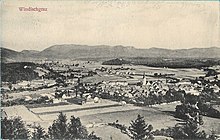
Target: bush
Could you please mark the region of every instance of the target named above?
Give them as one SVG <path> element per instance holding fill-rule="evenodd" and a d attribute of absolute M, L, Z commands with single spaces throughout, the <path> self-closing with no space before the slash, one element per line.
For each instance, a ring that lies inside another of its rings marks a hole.
<path fill-rule="evenodd" d="M 160 136 L 162 135 L 163 136 L 171 137 L 175 139 L 193 139 L 197 140 L 206 139 L 207 135 L 205 132 L 206 131 L 199 131 L 199 128 L 197 122 L 191 120 L 187 120 L 183 125 L 176 124 L 175 127 L 170 127 L 167 129 L 156 130 L 152 133 L 155 135 Z"/>
<path fill-rule="evenodd" d="M 45 131 L 41 126 L 37 126 L 34 128 L 34 132 L 32 134 L 32 139 L 35 140 L 47 139 L 48 137 L 48 136 Z"/>

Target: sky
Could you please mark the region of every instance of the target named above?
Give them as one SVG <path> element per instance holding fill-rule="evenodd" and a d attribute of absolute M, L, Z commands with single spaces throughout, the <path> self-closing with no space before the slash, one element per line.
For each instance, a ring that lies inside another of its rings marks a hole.
<path fill-rule="evenodd" d="M 70 44 L 93 45 L 109 45 L 113 46 L 117 45 L 132 46 L 139 48 L 149 48 L 153 47 L 173 49 L 202 48 L 215 46 L 220 48 L 220 5 L 218 1 L 152 1 L 81 1 L 51 1 L 47 0 L 43 1 L 37 0 L 3 0 L 1 3 L 1 42 L 3 47 L 18 51 L 25 50 L 42 50 L 56 44 Z M 47 8 L 47 11 L 38 12 L 34 11 L 20 11 L 18 7 Z"/>

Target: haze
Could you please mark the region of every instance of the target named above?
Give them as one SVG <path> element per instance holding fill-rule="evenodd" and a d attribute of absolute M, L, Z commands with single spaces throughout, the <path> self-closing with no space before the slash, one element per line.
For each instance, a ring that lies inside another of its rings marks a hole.
<path fill-rule="evenodd" d="M 133 2 L 116 1 L 112 2 L 96 1 L 33 1 L 12 1 L 9 0 L 1 2 L 2 6 L 1 12 L 2 36 L 2 46 L 8 48 L 19 51 L 24 50 L 42 50 L 50 46 L 57 44 L 71 44 L 94 45 L 116 45 L 133 46 L 139 48 L 149 48 L 154 47 L 174 49 L 193 48 L 218 47 L 220 46 L 219 3 L 218 1 L 200 2 L 188 2 L 179 1 L 165 2 L 148 1 L 143 2 L 139 1 Z M 19 7 L 47 8 L 48 12 L 23 12 L 19 11 Z"/>

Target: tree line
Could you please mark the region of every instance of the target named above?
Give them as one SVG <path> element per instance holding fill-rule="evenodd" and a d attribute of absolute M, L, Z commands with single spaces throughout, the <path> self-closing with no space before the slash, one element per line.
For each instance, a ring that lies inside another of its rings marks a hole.
<path fill-rule="evenodd" d="M 90 133 L 87 130 L 82 124 L 80 118 L 72 116 L 71 117 L 68 123 L 67 116 L 61 112 L 56 120 L 54 120 L 52 125 L 48 127 L 48 132 L 47 132 L 39 125 L 33 127 L 34 129 L 32 132 L 28 129 L 26 128 L 25 123 L 20 117 L 10 118 L 4 117 L 6 118 L 1 118 L 1 138 L 4 139 L 28 139 L 37 140 L 56 139 L 63 140 L 68 139 L 72 139 L 72 140 L 76 139 L 97 140 L 101 140 L 101 138 L 95 135 L 94 132 Z"/>

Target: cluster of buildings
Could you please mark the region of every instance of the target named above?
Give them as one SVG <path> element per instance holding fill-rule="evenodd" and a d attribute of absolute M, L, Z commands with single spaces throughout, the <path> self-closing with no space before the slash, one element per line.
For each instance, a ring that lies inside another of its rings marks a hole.
<path fill-rule="evenodd" d="M 73 98 L 77 96 L 85 98 L 99 96 L 102 94 L 107 94 L 111 96 L 118 96 L 130 98 L 140 97 L 143 96 L 148 97 L 150 94 L 158 96 L 161 95 L 165 95 L 168 91 L 173 89 L 176 91 L 185 91 L 186 94 L 190 94 L 199 95 L 207 86 L 212 89 L 215 93 L 219 93 L 219 85 L 215 84 L 205 84 L 199 79 L 195 79 L 194 83 L 189 79 L 177 79 L 173 73 L 167 74 L 150 73 L 140 72 L 136 72 L 134 68 L 120 67 L 114 67 L 116 68 L 108 67 L 104 67 L 89 69 L 84 65 L 74 64 L 70 65 L 64 64 L 57 62 L 49 62 L 42 64 L 45 67 L 35 69 L 41 73 L 41 79 L 29 81 L 24 81 L 17 84 L 19 86 L 26 88 L 34 88 L 42 86 L 50 87 L 55 85 L 59 87 L 52 93 L 46 93 L 48 98 L 53 100 L 55 103 L 60 102 L 64 102 L 68 99 Z M 93 77 L 95 76 L 99 77 L 102 80 L 96 80 L 98 79 L 88 81 L 85 77 Z M 52 73 L 53 75 L 55 72 L 55 79 L 47 76 Z M 66 83 L 64 84 L 57 85 L 59 77 L 61 79 L 61 83 Z M 111 79 L 112 75 L 116 77 L 115 79 Z M 31 98 L 27 96 L 27 101 Z M 107 77 L 105 79 L 102 77 Z"/>

